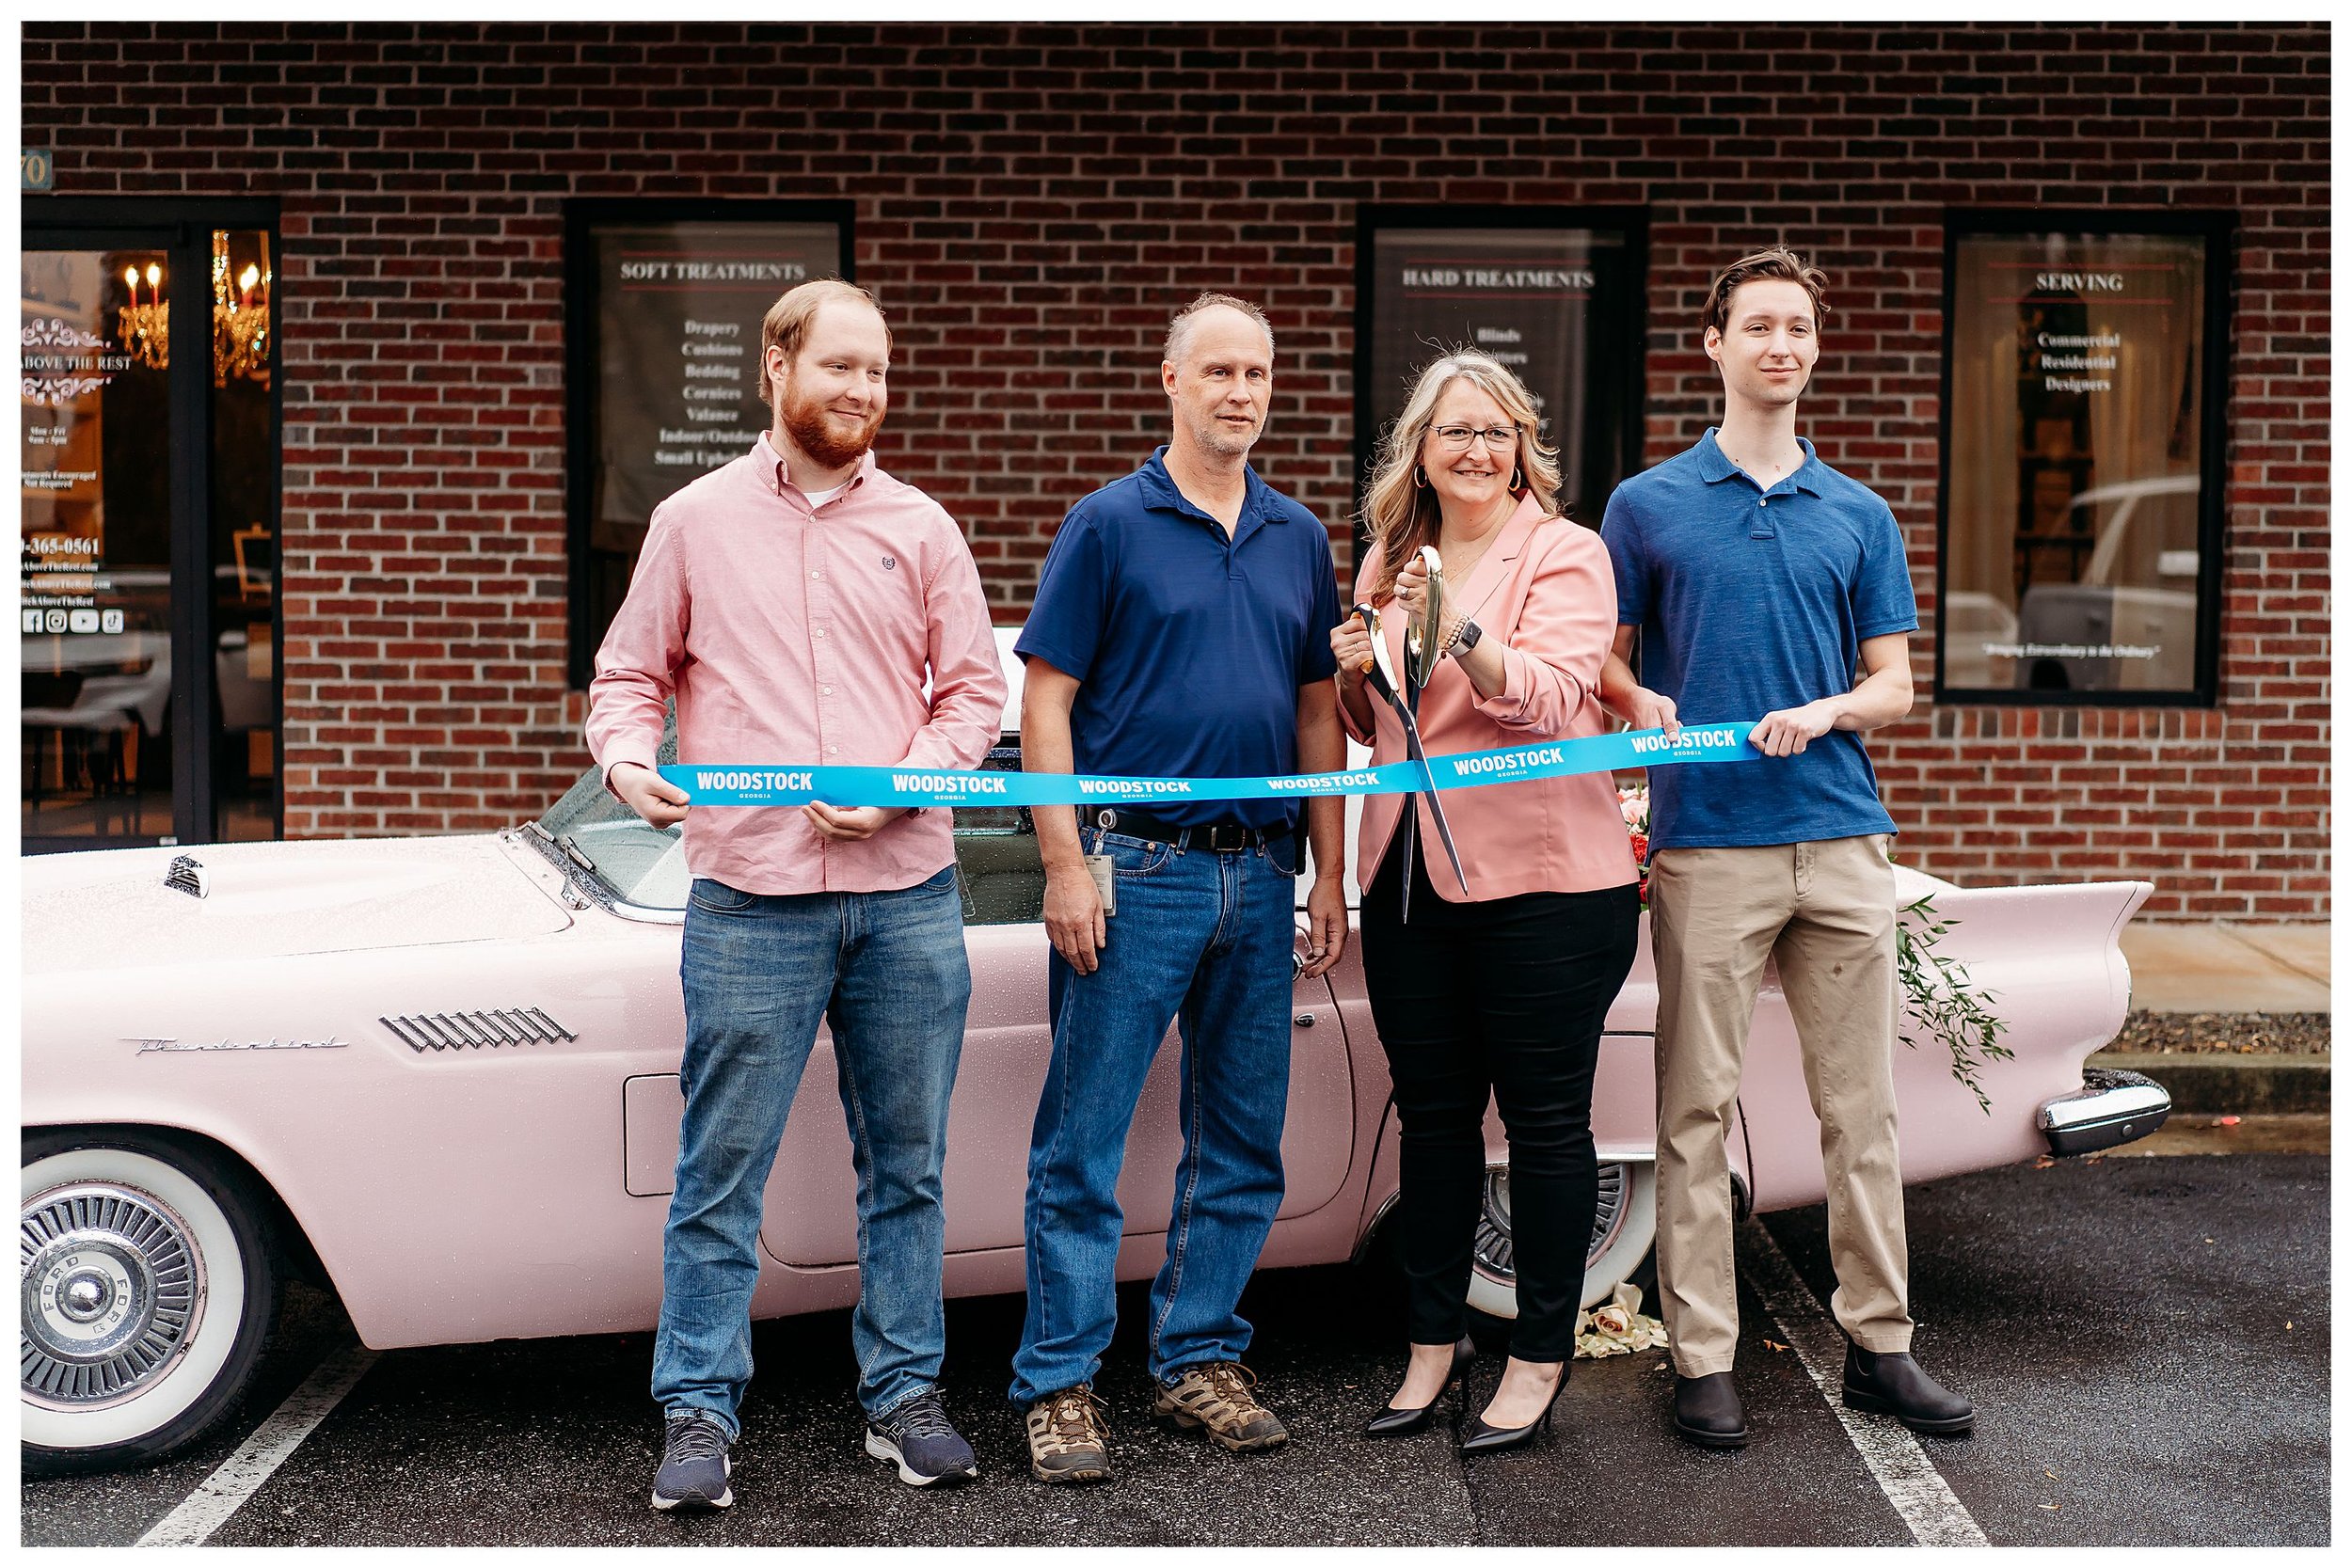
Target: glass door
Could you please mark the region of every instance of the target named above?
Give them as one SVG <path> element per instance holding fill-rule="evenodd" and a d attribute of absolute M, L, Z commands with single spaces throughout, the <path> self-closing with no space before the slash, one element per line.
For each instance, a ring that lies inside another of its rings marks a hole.
<path fill-rule="evenodd" d="M 185 708 L 173 705 L 171 501 L 167 462 L 173 437 L 168 387 L 168 309 L 161 291 L 171 261 L 167 246 L 127 245 L 24 252 L 22 323 L 22 833 L 26 841 L 66 839 L 89 847 L 175 833 L 174 738 Z"/>
<path fill-rule="evenodd" d="M 279 833 L 278 764 L 279 717 L 277 672 L 277 510 L 278 451 L 273 370 L 277 356 L 271 305 L 274 283 L 271 235 L 266 230 L 211 230 L 208 273 L 214 325 L 209 406 L 211 429 L 206 543 L 210 573 L 209 635 L 215 733 L 208 778 L 210 837 L 216 841 L 277 838 Z"/>
<path fill-rule="evenodd" d="M 164 223 L 64 229 L 40 223 L 29 201 L 22 262 L 21 839 L 27 851 L 277 837 L 280 827 L 276 552 L 278 456 L 269 229 Z"/>

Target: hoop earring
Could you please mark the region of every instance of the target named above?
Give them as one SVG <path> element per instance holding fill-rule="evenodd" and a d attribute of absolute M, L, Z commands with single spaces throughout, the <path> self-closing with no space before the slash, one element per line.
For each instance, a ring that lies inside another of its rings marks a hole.
<path fill-rule="evenodd" d="M 1509 488 L 1515 493 L 1521 491 L 1526 488 L 1521 468 L 1516 465 Z"/>
<path fill-rule="evenodd" d="M 1412 482 L 1414 489 L 1424 489 L 1428 488 L 1423 468 L 1417 465 L 1412 471 Z"/>

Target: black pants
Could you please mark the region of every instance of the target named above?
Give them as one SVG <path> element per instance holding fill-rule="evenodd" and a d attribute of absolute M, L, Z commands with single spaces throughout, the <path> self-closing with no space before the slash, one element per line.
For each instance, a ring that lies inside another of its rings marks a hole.
<path fill-rule="evenodd" d="M 1537 1363 L 1569 1360 L 1597 1201 L 1597 1162 L 1590 1123 L 1594 1077 L 1604 1016 L 1632 966 L 1638 940 L 1639 895 L 1634 885 L 1581 893 L 1537 893 L 1489 901 L 1448 904 L 1437 895 L 1416 845 L 1409 925 L 1399 920 L 1401 850 L 1392 845 L 1360 906 L 1360 939 L 1372 1013 L 1389 1059 L 1400 1128 L 1399 1249 L 1408 1286 L 1409 1339 L 1420 1344 L 1450 1343 L 1461 1336 L 1486 1161 L 1483 1128 L 1490 1093 L 1507 1131 L 1518 1312 L 1511 1354 Z"/>

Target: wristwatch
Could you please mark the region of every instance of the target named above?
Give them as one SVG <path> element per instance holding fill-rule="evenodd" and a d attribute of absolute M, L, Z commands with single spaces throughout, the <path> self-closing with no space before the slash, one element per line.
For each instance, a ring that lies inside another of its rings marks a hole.
<path fill-rule="evenodd" d="M 1484 633 L 1476 622 L 1466 616 L 1457 623 L 1445 652 L 1457 658 L 1466 655 L 1477 645 Z"/>

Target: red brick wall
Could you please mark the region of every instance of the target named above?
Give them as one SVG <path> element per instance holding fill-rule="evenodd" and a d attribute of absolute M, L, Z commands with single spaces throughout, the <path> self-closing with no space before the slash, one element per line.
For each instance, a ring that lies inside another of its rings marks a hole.
<path fill-rule="evenodd" d="M 132 25 L 111 22 L 24 28 L 24 144 L 55 148 L 60 194 L 276 195 L 283 203 L 287 827 L 293 836 L 488 828 L 534 810 L 581 765 L 580 694 L 565 692 L 561 200 L 570 194 L 855 198 L 858 276 L 891 309 L 899 347 L 883 460 L 964 520 L 996 602 L 1016 615 L 1066 504 L 1133 465 L 1165 426 L 1154 353 L 1168 310 L 1204 286 L 1263 299 L 1281 337 L 1277 416 L 1260 453 L 1263 472 L 1340 524 L 1350 497 L 1355 212 L 1360 203 L 1645 204 L 1651 216 L 1648 455 L 1678 451 L 1712 418 L 1718 388 L 1688 325 L 1712 265 L 1754 242 L 1786 237 L 1834 268 L 1836 308 L 1805 426 L 1829 460 L 1882 491 L 1906 527 L 1924 611 L 1932 608 L 1943 210 L 1951 206 L 2205 207 L 2238 213 L 2220 710 L 1922 708 L 1873 744 L 1910 859 L 1960 881 L 2152 877 L 2154 915 L 2275 920 L 2327 916 L 2328 35 L 2324 25 L 1834 27 L 1708 24 L 1596 27 L 900 25 L 690 26 Z"/>

